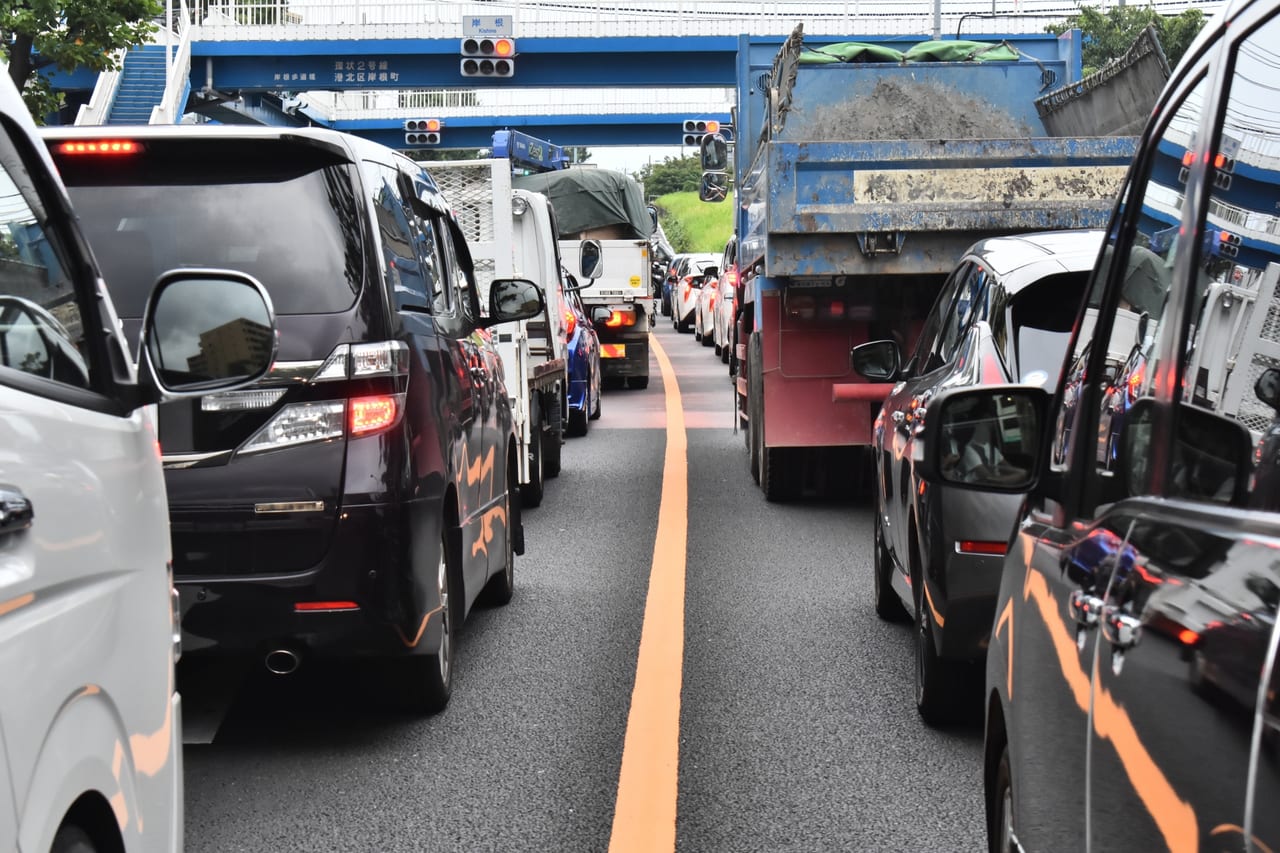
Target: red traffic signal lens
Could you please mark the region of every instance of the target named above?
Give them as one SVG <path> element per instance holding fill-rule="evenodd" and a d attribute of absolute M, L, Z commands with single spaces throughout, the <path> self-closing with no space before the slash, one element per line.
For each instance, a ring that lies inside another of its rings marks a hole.
<path fill-rule="evenodd" d="M 501 38 L 494 42 L 493 47 L 493 53 L 500 57 L 509 57 L 514 55 L 515 51 L 515 44 L 511 39 Z"/>

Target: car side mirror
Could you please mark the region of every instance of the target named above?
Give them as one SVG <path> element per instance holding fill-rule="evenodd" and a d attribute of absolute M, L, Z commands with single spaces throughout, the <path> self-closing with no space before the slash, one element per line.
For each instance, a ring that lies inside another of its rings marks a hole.
<path fill-rule="evenodd" d="M 168 398 L 197 397 L 250 384 L 264 377 L 274 364 L 277 348 L 276 321 L 268 292 L 257 280 L 241 272 L 218 269 L 174 269 L 161 275 L 146 302 L 138 358 L 143 384 L 150 382 L 158 394 L 142 394 L 141 404 Z"/>
<path fill-rule="evenodd" d="M 1260 401 L 1280 412 L 1280 368 L 1270 367 L 1261 373 L 1254 386 L 1255 395 Z"/>
<path fill-rule="evenodd" d="M 728 150 L 726 138 L 718 133 L 704 135 L 700 142 L 700 162 L 702 170 L 710 172 L 725 172 L 728 166 Z"/>
<path fill-rule="evenodd" d="M 586 279 L 593 280 L 602 276 L 604 272 L 601 243 L 597 240 L 589 239 L 581 242 L 579 249 L 580 273 Z"/>
<path fill-rule="evenodd" d="M 1167 493 L 1234 506 L 1243 506 L 1247 501 L 1250 475 L 1253 467 L 1253 440 L 1247 428 L 1238 421 L 1193 404 L 1179 403 L 1176 408 Z M 1150 397 L 1137 400 L 1125 414 L 1115 463 L 1130 495 L 1148 493 L 1151 476 L 1152 444 L 1156 424 L 1165 411 Z"/>
<path fill-rule="evenodd" d="M 593 323 L 600 322 L 606 322 L 612 317 L 612 310 L 605 306 L 597 306 L 592 309 L 591 320 Z"/>
<path fill-rule="evenodd" d="M 940 392 L 930 400 L 926 411 L 916 412 L 917 423 L 923 422 L 920 441 L 924 446 L 919 470 L 926 481 L 993 493 L 1023 493 L 1034 487 L 1039 480 L 1041 436 L 1050 397 L 1044 389 L 1026 384 L 949 389 Z"/>
<path fill-rule="evenodd" d="M 874 382 L 888 382 L 897 380 L 900 370 L 900 353 L 896 342 L 891 340 L 881 340 L 862 344 L 853 348 L 850 353 L 851 366 L 857 373 Z"/>
<path fill-rule="evenodd" d="M 503 323 L 530 319 L 543 313 L 545 306 L 545 298 L 539 286 L 531 280 L 516 278 L 498 278 L 491 283 L 489 293 L 489 315 L 480 323 L 483 328 Z"/>
<path fill-rule="evenodd" d="M 727 174 L 720 172 L 704 172 L 701 178 L 699 192 L 699 200 L 706 202 L 724 202 L 728 196 L 729 188 L 729 180 Z"/>

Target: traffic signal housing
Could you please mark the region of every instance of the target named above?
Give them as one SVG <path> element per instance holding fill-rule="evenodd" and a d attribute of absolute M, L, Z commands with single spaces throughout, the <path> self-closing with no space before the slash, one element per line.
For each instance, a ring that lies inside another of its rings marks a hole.
<path fill-rule="evenodd" d="M 720 123 L 715 120 L 684 120 L 683 125 L 683 145 L 699 145 L 704 135 L 718 133 L 720 129 Z"/>
<path fill-rule="evenodd" d="M 411 146 L 440 145 L 441 140 L 441 133 L 442 121 L 438 119 L 411 119 L 404 122 L 405 138 L 405 143 Z"/>
<path fill-rule="evenodd" d="M 468 37 L 461 40 L 460 49 L 462 55 L 460 70 L 463 77 L 509 78 L 514 76 L 516 48 L 515 40 L 508 37 Z"/>

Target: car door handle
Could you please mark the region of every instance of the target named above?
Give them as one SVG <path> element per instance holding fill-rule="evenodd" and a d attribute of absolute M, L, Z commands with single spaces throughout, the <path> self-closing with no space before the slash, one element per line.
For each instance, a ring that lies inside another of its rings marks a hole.
<path fill-rule="evenodd" d="M 26 529 L 30 527 L 34 516 L 32 504 L 16 487 L 5 485 L 0 485 L 0 536 L 11 534 Z"/>
<path fill-rule="evenodd" d="M 1122 611 L 1114 605 L 1108 605 L 1103 608 L 1101 621 L 1103 634 L 1110 643 L 1117 649 L 1127 649 L 1133 647 L 1140 640 L 1142 628 L 1140 620 Z"/>
<path fill-rule="evenodd" d="M 1092 628 L 1096 626 L 1104 609 L 1103 603 L 1101 599 L 1082 590 L 1076 590 L 1071 593 L 1068 608 L 1071 616 L 1077 625 L 1083 628 Z"/>

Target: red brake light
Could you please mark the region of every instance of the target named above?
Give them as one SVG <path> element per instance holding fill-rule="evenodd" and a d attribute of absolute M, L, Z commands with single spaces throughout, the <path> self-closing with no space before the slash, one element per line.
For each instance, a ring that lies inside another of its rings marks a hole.
<path fill-rule="evenodd" d="M 355 398 L 350 401 L 350 430 L 353 435 L 361 435 L 384 429 L 395 423 L 399 415 L 399 405 L 396 395 L 380 395 L 369 397 Z"/>
<path fill-rule="evenodd" d="M 566 330 L 566 335 L 571 338 L 576 329 L 576 324 L 577 320 L 576 315 L 571 309 L 564 309 L 564 319 Z"/>
<path fill-rule="evenodd" d="M 312 601 L 308 602 L 296 602 L 294 606 L 295 612 L 335 611 L 352 610 L 358 610 L 359 606 L 356 602 L 350 601 Z"/>
<path fill-rule="evenodd" d="M 1189 150 L 1184 152 L 1182 160 L 1182 165 L 1186 167 L 1190 167 L 1194 161 L 1195 156 L 1193 151 Z"/>
<path fill-rule="evenodd" d="M 66 155 L 125 155 L 138 153 L 141 149 L 140 144 L 129 140 L 97 140 L 93 141 L 66 141 L 57 146 L 58 153 Z"/>
<path fill-rule="evenodd" d="M 1007 544 L 1003 542 L 990 542 L 963 540 L 956 543 L 958 553 L 993 555 L 998 555 L 1003 556 L 1007 550 Z"/>
<path fill-rule="evenodd" d="M 613 310 L 605 325 L 610 328 L 615 328 L 623 326 L 631 326 L 635 324 L 635 314 L 629 310 Z"/>
<path fill-rule="evenodd" d="M 1191 629 L 1183 628 L 1178 632 L 1178 640 L 1185 645 L 1191 646 L 1196 644 L 1199 639 L 1199 634 Z"/>
<path fill-rule="evenodd" d="M 1129 378 L 1127 384 L 1127 393 L 1128 399 L 1131 404 L 1136 401 L 1140 393 L 1144 378 L 1145 369 L 1141 365 Z"/>

